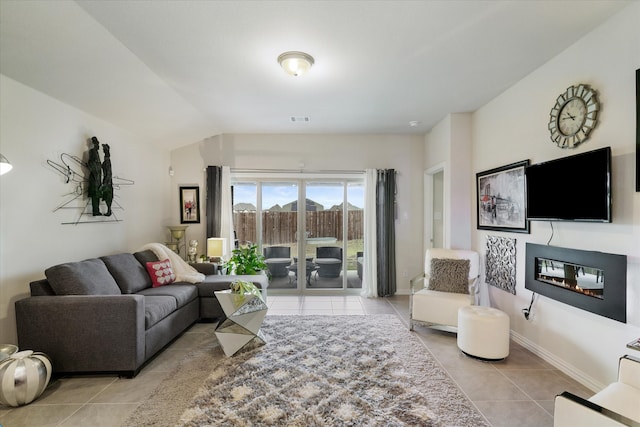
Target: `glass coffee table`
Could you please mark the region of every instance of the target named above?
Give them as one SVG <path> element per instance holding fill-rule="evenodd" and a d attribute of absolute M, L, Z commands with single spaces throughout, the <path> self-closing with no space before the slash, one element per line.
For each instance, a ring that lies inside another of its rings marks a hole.
<path fill-rule="evenodd" d="M 230 290 L 216 291 L 215 295 L 219 302 L 227 318 L 216 327 L 215 334 L 224 352 L 227 356 L 231 356 L 235 354 L 244 347 L 252 347 L 256 345 L 265 345 L 266 341 L 260 329 L 267 312 L 267 305 L 259 296 L 248 294 L 239 294 L 235 293 Z"/>

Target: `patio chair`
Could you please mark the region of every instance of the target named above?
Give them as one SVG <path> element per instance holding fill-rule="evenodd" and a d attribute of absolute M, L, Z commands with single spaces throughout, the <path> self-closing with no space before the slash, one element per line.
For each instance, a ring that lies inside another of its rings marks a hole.
<path fill-rule="evenodd" d="M 340 276 L 342 268 L 343 251 L 341 247 L 333 247 L 325 246 L 316 248 L 316 264 L 318 267 L 317 273 L 320 278 L 335 278 Z"/>
<path fill-rule="evenodd" d="M 289 272 L 287 268 L 291 264 L 292 260 L 290 256 L 290 247 L 286 246 L 272 246 L 270 247 L 263 247 L 263 253 L 265 258 L 265 262 L 267 265 L 272 277 L 287 277 Z"/>

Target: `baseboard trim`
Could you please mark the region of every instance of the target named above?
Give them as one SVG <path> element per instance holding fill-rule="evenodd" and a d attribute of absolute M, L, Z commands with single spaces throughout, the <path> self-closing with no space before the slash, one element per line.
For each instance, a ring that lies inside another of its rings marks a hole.
<path fill-rule="evenodd" d="M 565 361 L 529 340 L 525 337 L 511 330 L 511 337 L 514 341 L 541 358 L 565 374 L 594 392 L 596 392 L 603 389 L 606 385 L 599 382 L 587 374 L 577 369 L 573 366 Z"/>

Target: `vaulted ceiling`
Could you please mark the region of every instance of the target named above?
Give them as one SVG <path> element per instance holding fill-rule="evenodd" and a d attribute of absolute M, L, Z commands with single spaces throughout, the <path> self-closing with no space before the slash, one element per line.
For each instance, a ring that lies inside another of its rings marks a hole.
<path fill-rule="evenodd" d="M 630 2 L 609 0 L 431 1 L 131 1 L 0 0 L 0 73 L 154 142 L 179 146 L 221 133 L 351 133 L 368 134 L 425 133 L 450 112 L 472 112 L 560 53 Z M 290 77 L 277 65 L 276 56 L 290 50 L 304 51 L 315 57 L 315 66 L 303 77 Z M 309 116 L 310 122 L 291 122 L 290 116 Z"/>

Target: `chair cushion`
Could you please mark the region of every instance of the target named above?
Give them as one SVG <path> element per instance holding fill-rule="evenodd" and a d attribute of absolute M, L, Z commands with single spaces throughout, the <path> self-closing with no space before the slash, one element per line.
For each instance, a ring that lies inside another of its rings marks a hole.
<path fill-rule="evenodd" d="M 412 319 L 435 324 L 457 327 L 458 321 L 458 311 L 460 307 L 471 305 L 471 296 L 467 294 L 454 293 L 434 291 L 426 289 L 422 289 L 413 295 L 412 308 Z"/>
<path fill-rule="evenodd" d="M 100 258 L 105 264 L 117 283 L 123 294 L 130 294 L 138 292 L 143 289 L 151 287 L 152 283 L 145 267 L 137 260 L 133 254 L 129 253 L 121 253 Z"/>
<path fill-rule="evenodd" d="M 635 421 L 640 422 L 640 390 L 626 384 L 619 382 L 615 382 L 608 385 L 607 387 L 588 399 L 590 401 L 620 414 Z"/>
<path fill-rule="evenodd" d="M 430 273 L 428 285 L 427 289 L 436 291 L 468 294 L 468 281 L 470 262 L 468 259 L 455 259 L 433 258 L 431 260 Z"/>
<path fill-rule="evenodd" d="M 114 278 L 110 273 L 103 261 L 99 259 L 89 259 L 83 261 L 66 263 L 54 266 L 45 270 L 45 275 L 51 287 L 56 295 L 120 295 L 121 291 Z"/>

